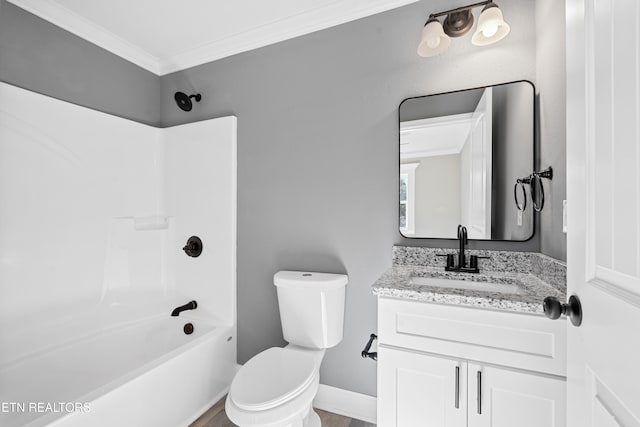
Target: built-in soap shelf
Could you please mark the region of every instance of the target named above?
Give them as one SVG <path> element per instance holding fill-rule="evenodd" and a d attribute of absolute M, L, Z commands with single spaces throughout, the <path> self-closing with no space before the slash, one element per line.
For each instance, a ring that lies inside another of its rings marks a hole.
<path fill-rule="evenodd" d="M 169 228 L 170 218 L 172 217 L 160 215 L 152 215 L 150 216 L 140 216 L 120 217 L 115 219 L 125 220 L 129 220 L 133 222 L 134 230 L 139 231 L 164 230 Z"/>
<path fill-rule="evenodd" d="M 141 231 L 156 230 L 161 230 L 168 229 L 170 217 L 165 216 L 153 215 L 155 216 L 133 217 L 134 225 L 135 230 Z"/>

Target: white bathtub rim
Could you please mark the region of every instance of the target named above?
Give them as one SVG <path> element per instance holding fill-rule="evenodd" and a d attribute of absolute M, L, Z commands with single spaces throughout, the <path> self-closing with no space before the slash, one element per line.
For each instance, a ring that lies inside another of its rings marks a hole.
<path fill-rule="evenodd" d="M 132 320 L 108 322 L 108 325 L 93 330 L 89 330 L 72 338 L 62 340 L 54 343 L 20 355 L 0 364 L 0 372 L 13 368 L 37 358 L 60 349 L 78 344 L 84 341 L 100 335 L 104 335 L 126 330 L 144 324 L 170 317 L 170 314 L 154 312 L 152 313 L 144 314 L 139 317 Z M 199 322 L 204 322 L 216 329 L 218 325 L 228 327 L 232 327 L 220 319 L 206 312 L 200 312 L 196 314 L 183 314 L 178 318 Z M 4 343 L 9 346 L 12 343 Z"/>

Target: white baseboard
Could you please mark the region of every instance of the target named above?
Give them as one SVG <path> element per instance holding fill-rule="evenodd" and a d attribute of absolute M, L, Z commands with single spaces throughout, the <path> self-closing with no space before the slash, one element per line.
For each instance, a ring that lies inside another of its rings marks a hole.
<path fill-rule="evenodd" d="M 322 384 L 320 384 L 318 392 L 313 402 L 313 407 L 337 414 L 375 424 L 377 416 L 377 401 L 376 397 L 371 396 L 346 390 Z"/>

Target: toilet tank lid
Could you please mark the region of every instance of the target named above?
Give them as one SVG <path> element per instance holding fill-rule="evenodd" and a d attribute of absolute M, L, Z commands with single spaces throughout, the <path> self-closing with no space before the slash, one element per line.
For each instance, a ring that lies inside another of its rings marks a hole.
<path fill-rule="evenodd" d="M 276 287 L 296 288 L 312 287 L 315 289 L 333 289 L 345 286 L 348 282 L 348 276 L 343 274 L 326 273 L 302 271 L 279 271 L 274 276 L 274 283 Z"/>

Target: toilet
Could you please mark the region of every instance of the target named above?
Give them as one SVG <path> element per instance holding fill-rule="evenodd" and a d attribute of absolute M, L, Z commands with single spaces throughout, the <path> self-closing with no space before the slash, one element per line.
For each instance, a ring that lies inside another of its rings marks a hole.
<path fill-rule="evenodd" d="M 240 368 L 232 381 L 225 405 L 226 414 L 231 421 L 241 427 L 321 427 L 320 419 L 311 406 L 319 385 L 319 369 L 326 350 L 342 341 L 345 293 L 348 276 L 339 274 L 292 271 L 280 271 L 274 275 L 284 339 L 289 343 L 286 347 L 272 347 L 256 355 Z"/>

